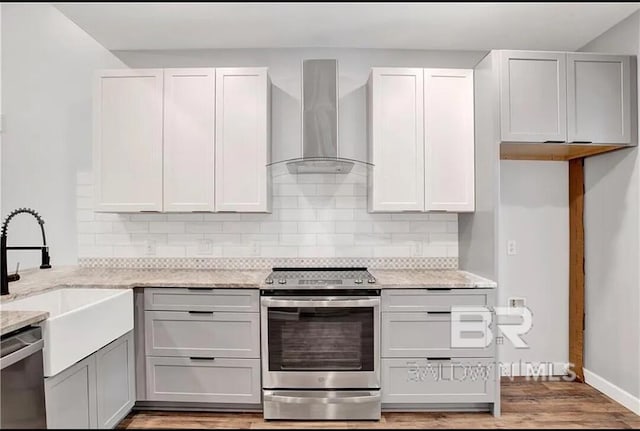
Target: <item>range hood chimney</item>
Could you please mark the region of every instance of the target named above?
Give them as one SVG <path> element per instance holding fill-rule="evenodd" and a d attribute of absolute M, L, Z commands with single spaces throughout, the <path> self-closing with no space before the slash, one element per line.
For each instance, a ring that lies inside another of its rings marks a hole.
<path fill-rule="evenodd" d="M 312 59 L 303 61 L 302 74 L 302 158 L 287 162 L 287 168 L 291 174 L 316 173 L 335 173 L 345 174 L 350 172 L 354 164 L 353 160 L 338 157 L 338 71 L 337 60 L 331 59 Z"/>

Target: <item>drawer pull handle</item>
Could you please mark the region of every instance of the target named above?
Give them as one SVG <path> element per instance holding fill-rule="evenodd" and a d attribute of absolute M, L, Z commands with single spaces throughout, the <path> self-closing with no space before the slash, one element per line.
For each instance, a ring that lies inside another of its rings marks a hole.
<path fill-rule="evenodd" d="M 205 360 L 212 361 L 216 359 L 213 357 L 190 357 L 191 360 Z"/>
<path fill-rule="evenodd" d="M 215 312 L 211 311 L 189 311 L 190 314 L 212 314 Z"/>
<path fill-rule="evenodd" d="M 212 287 L 208 288 L 202 287 L 197 287 L 193 288 L 187 288 L 187 290 L 192 291 L 211 291 L 215 289 Z"/>
<path fill-rule="evenodd" d="M 428 288 L 425 290 L 430 291 L 450 291 L 453 289 L 451 288 Z"/>
<path fill-rule="evenodd" d="M 451 358 L 449 357 L 427 357 L 426 359 L 429 361 L 451 361 Z"/>
<path fill-rule="evenodd" d="M 447 315 L 451 314 L 451 311 L 429 311 L 428 314 L 443 315 Z"/>

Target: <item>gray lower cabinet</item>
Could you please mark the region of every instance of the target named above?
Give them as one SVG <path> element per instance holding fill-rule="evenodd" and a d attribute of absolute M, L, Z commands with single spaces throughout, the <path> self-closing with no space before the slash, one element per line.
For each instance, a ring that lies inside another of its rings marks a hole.
<path fill-rule="evenodd" d="M 129 332 L 91 355 L 58 374 L 45 379 L 45 393 L 47 417 L 48 428 L 113 428 L 129 413 L 135 401 L 135 390 L 133 333 Z"/>
<path fill-rule="evenodd" d="M 483 306 L 493 304 L 494 293 L 494 289 L 435 289 L 387 289 L 382 291 L 382 295 L 381 303 L 383 312 L 391 312 L 450 311 L 451 307 L 460 306 L 466 307 L 471 306 Z"/>
<path fill-rule="evenodd" d="M 147 357 L 147 399 L 154 401 L 203 402 L 216 403 L 232 403 L 253 404 L 260 403 L 261 388 L 260 379 L 260 359 L 211 359 L 168 357 Z"/>
<path fill-rule="evenodd" d="M 96 364 L 95 356 L 91 355 L 56 375 L 45 379 L 45 392 L 47 427 L 57 429 L 78 429 L 97 428 L 97 409 L 95 368 Z"/>
<path fill-rule="evenodd" d="M 170 311 L 215 311 L 238 312 L 259 312 L 259 296 L 256 289 L 231 289 L 197 288 L 151 288 L 145 288 L 145 310 Z"/>
<path fill-rule="evenodd" d="M 495 290 L 482 288 L 462 289 L 441 288 L 437 289 L 388 289 L 381 292 L 381 388 L 383 409 L 402 410 L 481 410 L 492 409 L 495 415 L 499 414 L 499 382 L 496 371 L 497 363 L 495 341 L 495 321 L 487 329 L 487 323 L 494 319 L 491 308 L 495 302 Z M 457 327 L 455 321 L 459 321 L 463 324 Z"/>
<path fill-rule="evenodd" d="M 163 405 L 167 403 L 186 406 L 190 403 L 199 404 L 208 403 L 211 409 L 233 409 L 240 405 L 244 408 L 260 406 L 261 400 L 259 290 L 255 289 L 161 288 L 151 287 L 137 290 L 135 298 L 136 328 L 136 378 L 137 400 L 147 405 Z"/>
<path fill-rule="evenodd" d="M 491 358 L 452 358 L 448 360 L 431 360 L 410 358 L 396 359 L 382 359 L 382 402 L 390 404 L 457 403 L 470 403 L 493 402 L 496 387 L 495 378 L 495 361 Z"/>
<path fill-rule="evenodd" d="M 98 428 L 113 428 L 129 413 L 135 402 L 135 374 L 133 333 L 132 331 L 95 353 L 96 365 L 96 386 L 97 406 Z"/>
<path fill-rule="evenodd" d="M 147 311 L 145 315 L 146 345 L 146 354 L 150 356 L 198 356 L 248 358 L 259 358 L 259 344 L 260 330 L 259 313 L 209 312 L 165 311 Z"/>
<path fill-rule="evenodd" d="M 494 355 L 495 346 L 490 339 L 491 334 L 487 334 L 484 339 L 484 343 L 480 343 L 481 333 L 473 334 L 473 339 L 483 345 L 488 345 L 484 348 L 471 348 L 457 347 L 452 341 L 452 314 L 447 312 L 412 312 L 410 313 L 382 313 L 381 334 L 382 357 L 433 357 L 437 356 L 452 357 L 485 357 Z M 477 326 L 483 327 L 482 320 L 478 317 Z"/>

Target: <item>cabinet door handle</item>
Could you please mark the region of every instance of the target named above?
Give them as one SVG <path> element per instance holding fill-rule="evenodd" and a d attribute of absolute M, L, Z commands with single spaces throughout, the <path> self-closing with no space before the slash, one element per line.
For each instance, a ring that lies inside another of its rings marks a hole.
<path fill-rule="evenodd" d="M 427 357 L 426 359 L 429 361 L 451 361 L 451 358 L 449 357 Z"/>
<path fill-rule="evenodd" d="M 451 288 L 426 288 L 427 291 L 450 291 L 453 289 Z"/>
<path fill-rule="evenodd" d="M 189 287 L 191 288 L 187 288 L 187 290 L 192 291 L 213 291 L 214 289 L 213 287 L 207 288 L 209 287 Z"/>
<path fill-rule="evenodd" d="M 562 143 L 566 143 L 566 141 L 556 140 L 548 140 L 543 142 L 544 143 L 554 143 L 558 144 Z"/>
<path fill-rule="evenodd" d="M 216 359 L 213 357 L 190 357 L 191 360 L 203 360 L 212 361 Z"/>
<path fill-rule="evenodd" d="M 187 311 L 191 314 L 212 314 L 215 312 L 211 311 Z"/>
<path fill-rule="evenodd" d="M 590 141 L 572 141 L 569 143 L 574 144 L 591 144 L 594 142 Z"/>
<path fill-rule="evenodd" d="M 430 314 L 443 315 L 448 314 L 446 315 L 451 314 L 451 311 L 429 311 L 426 313 Z"/>

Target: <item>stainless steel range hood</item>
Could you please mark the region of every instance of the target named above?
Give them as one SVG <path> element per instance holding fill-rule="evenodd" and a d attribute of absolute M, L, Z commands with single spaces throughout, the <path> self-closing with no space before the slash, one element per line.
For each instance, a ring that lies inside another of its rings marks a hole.
<path fill-rule="evenodd" d="M 354 164 L 354 160 L 339 157 L 338 138 L 338 73 L 337 60 L 327 59 L 303 60 L 302 72 L 302 158 L 291 160 L 286 163 L 287 168 L 291 174 L 316 173 L 335 173 L 345 174 L 350 172 Z"/>

